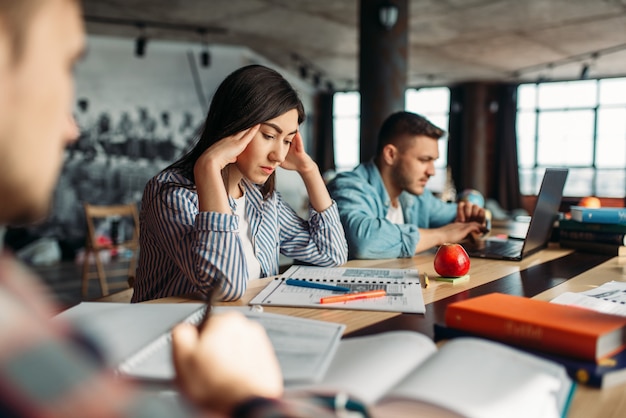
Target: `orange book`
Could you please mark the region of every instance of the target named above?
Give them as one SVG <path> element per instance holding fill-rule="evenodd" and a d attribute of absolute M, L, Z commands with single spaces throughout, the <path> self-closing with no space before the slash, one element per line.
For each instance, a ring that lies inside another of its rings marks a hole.
<path fill-rule="evenodd" d="M 593 361 L 615 354 L 626 346 L 626 317 L 607 314 L 575 306 L 562 305 L 534 299 L 498 293 L 490 294 L 452 303 L 447 308 L 445 316 L 446 326 L 513 345 Z"/>

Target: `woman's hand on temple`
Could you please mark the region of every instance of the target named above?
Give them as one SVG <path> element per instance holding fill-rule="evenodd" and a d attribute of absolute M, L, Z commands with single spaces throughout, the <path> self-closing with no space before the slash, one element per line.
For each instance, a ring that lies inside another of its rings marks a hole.
<path fill-rule="evenodd" d="M 280 165 L 283 168 L 287 170 L 293 170 L 299 172 L 300 174 L 304 174 L 313 170 L 313 169 L 318 170 L 317 165 L 305 151 L 303 141 L 299 131 L 294 135 L 294 137 L 289 150 L 285 159 Z"/>
<path fill-rule="evenodd" d="M 199 172 L 212 167 L 220 171 L 229 164 L 234 163 L 239 155 L 243 152 L 260 128 L 260 123 L 248 129 L 227 137 L 223 138 L 208 148 L 203 153 L 196 161 L 194 169 L 194 173 L 197 179 Z"/>

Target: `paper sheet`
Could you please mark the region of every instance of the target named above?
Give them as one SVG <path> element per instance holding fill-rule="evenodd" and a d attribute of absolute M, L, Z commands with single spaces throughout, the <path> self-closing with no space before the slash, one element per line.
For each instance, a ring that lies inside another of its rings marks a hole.
<path fill-rule="evenodd" d="M 622 316 L 626 316 L 626 283 L 622 282 L 612 281 L 593 289 L 578 293 L 570 292 L 566 292 L 551 300 L 551 302 L 560 304 L 580 306 L 600 312 Z"/>

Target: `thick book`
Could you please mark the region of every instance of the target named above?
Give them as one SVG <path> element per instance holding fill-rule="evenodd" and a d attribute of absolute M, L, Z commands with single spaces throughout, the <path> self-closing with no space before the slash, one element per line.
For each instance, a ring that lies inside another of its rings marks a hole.
<path fill-rule="evenodd" d="M 400 416 L 501 418 L 506 417 L 565 417 L 576 386 L 563 366 L 500 343 L 474 338 L 458 338 L 439 347 L 426 335 L 410 331 L 389 331 L 373 335 L 343 339 L 322 382 L 316 385 L 290 386 L 287 391 L 304 390 L 330 394 L 341 392 L 349 393 L 369 406 L 373 416 L 390 417 Z"/>
<path fill-rule="evenodd" d="M 561 247 L 574 249 L 578 251 L 598 254 L 602 254 L 614 256 L 626 256 L 626 245 L 612 244 L 599 242 L 575 240 L 562 238 L 559 242 Z"/>
<path fill-rule="evenodd" d="M 580 384 L 592 387 L 601 388 L 609 388 L 626 382 L 626 349 L 599 362 L 582 360 L 560 355 L 547 353 L 543 351 L 519 347 L 507 344 L 531 354 L 562 365 L 566 370 L 571 379 Z M 448 340 L 460 337 L 476 337 L 473 333 L 456 329 L 439 324 L 434 324 L 434 341 Z"/>
<path fill-rule="evenodd" d="M 626 224 L 626 208 L 622 207 L 612 207 L 590 208 L 579 206 L 574 206 L 570 207 L 571 219 L 581 222 L 601 223 L 610 224 Z"/>
<path fill-rule="evenodd" d="M 199 323 L 203 317 L 206 305 L 202 303 L 136 304 L 93 302 L 83 302 L 56 316 L 69 321 L 85 335 L 94 340 L 102 350 L 105 364 L 121 376 L 139 380 L 157 382 L 170 382 L 175 378 L 171 349 L 171 329 L 180 322 Z M 256 311 L 251 311 L 249 307 L 233 308 L 213 307 L 215 313 L 230 309 L 240 310 L 247 318 L 258 322 L 264 327 L 275 350 L 285 383 L 317 382 L 323 377 L 337 348 L 345 327 L 341 324 Z"/>
<path fill-rule="evenodd" d="M 589 231 L 570 230 L 566 229 L 560 229 L 559 234 L 560 240 L 565 240 L 589 242 L 612 244 L 618 246 L 622 246 L 626 245 L 626 233 L 620 233 L 616 232 L 614 233 L 609 232 Z"/>
<path fill-rule="evenodd" d="M 626 224 L 599 223 L 587 222 L 583 222 L 577 221 L 570 219 L 563 219 L 559 221 L 559 230 L 585 231 L 607 233 L 626 234 Z"/>
<path fill-rule="evenodd" d="M 450 327 L 470 332 L 483 337 L 490 338 L 520 347 L 524 347 L 585 360 L 596 361 L 614 354 L 626 347 L 626 317 L 606 314 L 579 307 L 555 304 L 545 301 L 499 293 L 492 293 L 452 303 L 446 307 L 445 324 Z"/>

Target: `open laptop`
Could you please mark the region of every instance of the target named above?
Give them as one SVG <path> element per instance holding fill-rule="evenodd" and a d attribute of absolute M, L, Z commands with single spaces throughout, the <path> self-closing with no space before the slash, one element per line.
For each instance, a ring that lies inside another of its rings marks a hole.
<path fill-rule="evenodd" d="M 537 199 L 535 208 L 533 212 L 525 239 L 515 239 L 511 238 L 505 239 L 490 238 L 474 243 L 462 243 L 470 257 L 475 257 L 519 261 L 524 257 L 546 247 L 551 236 L 553 224 L 557 217 L 568 172 L 568 169 L 546 169 Z"/>

